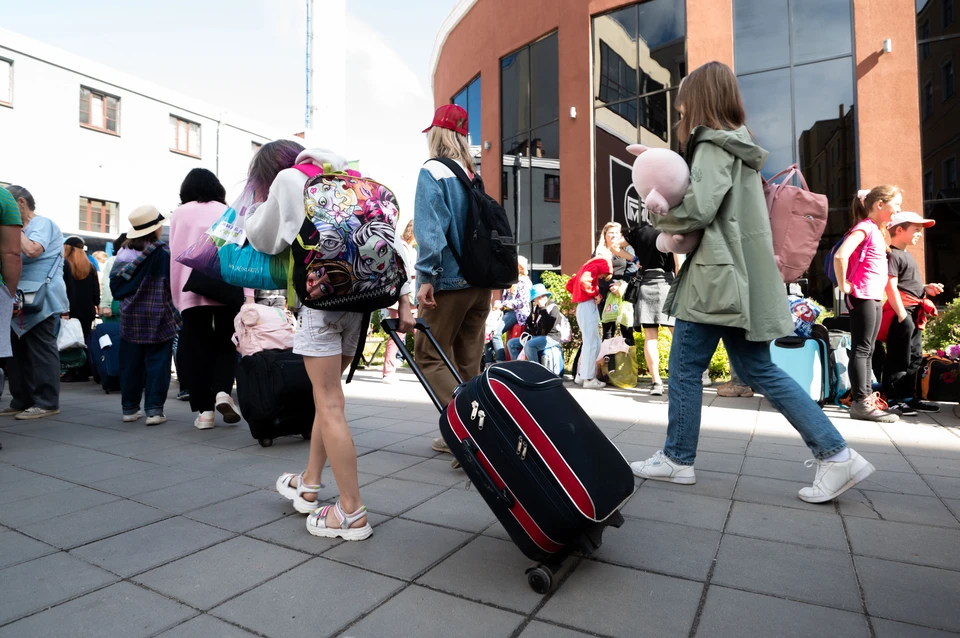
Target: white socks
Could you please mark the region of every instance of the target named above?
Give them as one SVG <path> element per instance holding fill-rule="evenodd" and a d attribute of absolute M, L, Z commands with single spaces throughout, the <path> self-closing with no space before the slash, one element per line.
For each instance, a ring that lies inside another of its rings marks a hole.
<path fill-rule="evenodd" d="M 828 458 L 822 459 L 822 462 L 828 463 L 845 462 L 850 459 L 850 448 L 845 448 L 833 456 Z"/>

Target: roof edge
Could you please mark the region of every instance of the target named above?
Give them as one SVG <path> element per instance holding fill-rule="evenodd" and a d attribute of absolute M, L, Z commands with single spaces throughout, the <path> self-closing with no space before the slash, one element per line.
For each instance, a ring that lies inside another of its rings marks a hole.
<path fill-rule="evenodd" d="M 430 81 L 431 95 L 434 91 L 434 77 L 437 67 L 442 49 L 449 35 L 452 31 L 472 8 L 476 4 L 478 0 L 459 0 L 450 13 L 441 25 L 436 38 L 431 56 L 430 67 Z"/>

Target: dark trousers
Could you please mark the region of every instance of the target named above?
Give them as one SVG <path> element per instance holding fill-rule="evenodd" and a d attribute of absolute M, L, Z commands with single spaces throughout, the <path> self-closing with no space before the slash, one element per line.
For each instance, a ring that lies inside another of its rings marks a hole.
<path fill-rule="evenodd" d="M 197 412 L 214 410 L 216 393 L 221 392 L 231 394 L 234 382 L 235 369 L 238 359 L 236 347 L 233 343 L 235 309 L 219 306 L 198 306 L 181 311 L 182 326 L 179 336 L 177 352 L 177 373 L 185 382 L 185 387 L 189 390 L 191 410 Z"/>
<path fill-rule="evenodd" d="M 138 344 L 121 339 L 119 348 L 121 399 L 123 413 L 129 415 L 139 411 L 141 397 L 144 397 L 144 411 L 147 416 L 162 415 L 171 379 L 172 340 L 156 344 Z"/>
<path fill-rule="evenodd" d="M 916 394 L 916 376 L 922 364 L 922 331 L 916 327 L 917 307 L 908 309 L 908 317 L 900 323 L 895 316 L 891 321 L 886 342 L 886 356 L 884 361 L 882 378 L 885 393 L 890 400 L 901 400 L 914 398 Z"/>
<path fill-rule="evenodd" d="M 603 341 L 612 338 L 616 335 L 616 329 L 619 322 L 613 321 L 609 322 L 601 323 L 603 337 Z M 625 343 L 629 346 L 635 345 L 634 336 L 634 329 L 620 324 L 620 329 Z"/>
<path fill-rule="evenodd" d="M 882 315 L 881 308 L 881 302 L 877 300 L 864 300 L 850 296 L 850 324 L 852 347 L 852 358 L 850 364 L 850 372 L 853 401 L 862 401 L 872 393 L 871 376 L 871 366 Z"/>
<path fill-rule="evenodd" d="M 11 329 L 11 344 L 13 356 L 8 360 L 7 376 L 9 381 L 12 398 L 10 407 L 25 410 L 34 406 L 48 410 L 59 409 L 60 375 L 60 360 L 56 334 L 61 318 L 56 315 L 48 318 L 38 324 L 20 338 Z"/>

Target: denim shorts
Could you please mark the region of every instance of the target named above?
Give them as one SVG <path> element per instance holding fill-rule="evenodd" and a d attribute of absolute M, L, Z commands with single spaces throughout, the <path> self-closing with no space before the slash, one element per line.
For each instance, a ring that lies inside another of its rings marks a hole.
<path fill-rule="evenodd" d="M 358 344 L 362 314 L 352 312 L 315 310 L 303 306 L 299 312 L 297 328 L 294 339 L 294 353 L 307 357 L 354 356 Z"/>

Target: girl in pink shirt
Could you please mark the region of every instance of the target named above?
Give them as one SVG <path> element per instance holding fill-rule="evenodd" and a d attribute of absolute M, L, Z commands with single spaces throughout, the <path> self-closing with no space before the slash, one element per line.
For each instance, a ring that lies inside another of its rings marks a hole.
<path fill-rule="evenodd" d="M 871 391 L 871 363 L 882 316 L 881 304 L 887 280 L 887 245 L 882 231 L 893 214 L 901 211 L 902 191 L 897 186 L 881 185 L 869 190 L 860 190 L 853 201 L 853 213 L 856 224 L 847 235 L 835 256 L 835 272 L 842 291 L 849 300 L 853 357 L 850 364 L 852 395 L 851 418 L 882 422 L 898 421 L 898 415 L 886 411 L 877 402 L 879 395 Z"/>

